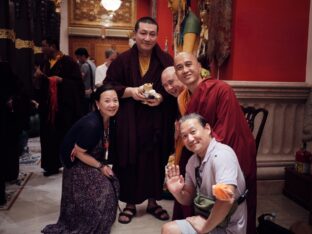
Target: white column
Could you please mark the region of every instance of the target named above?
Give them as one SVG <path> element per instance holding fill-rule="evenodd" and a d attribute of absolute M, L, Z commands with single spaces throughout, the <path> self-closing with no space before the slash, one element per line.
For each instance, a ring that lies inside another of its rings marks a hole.
<path fill-rule="evenodd" d="M 62 2 L 61 0 L 61 16 L 60 35 L 60 49 L 64 54 L 68 54 L 69 53 L 69 49 L 68 30 L 68 2 L 67 0 L 63 0 Z"/>

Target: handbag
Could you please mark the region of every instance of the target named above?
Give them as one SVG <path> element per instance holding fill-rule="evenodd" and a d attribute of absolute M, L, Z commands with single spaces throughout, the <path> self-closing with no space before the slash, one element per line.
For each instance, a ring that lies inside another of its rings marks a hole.
<path fill-rule="evenodd" d="M 201 194 L 200 195 L 199 189 L 201 185 L 202 182 L 199 171 L 199 166 L 195 168 L 195 176 L 196 182 L 197 194 L 193 201 L 194 207 L 194 211 L 195 215 L 199 215 L 205 217 L 203 218 L 208 218 L 215 203 L 215 200 L 209 198 Z M 246 198 L 246 197 L 248 190 L 247 190 L 236 200 L 235 200 L 229 212 L 222 222 L 216 226 L 223 228 L 227 227 L 228 224 L 230 220 L 231 216 L 236 210 L 239 204 L 240 205 Z"/>
<path fill-rule="evenodd" d="M 199 215 L 205 217 L 203 218 L 208 218 L 215 203 L 215 201 L 205 196 L 198 193 L 197 194 L 193 201 L 194 207 L 194 211 L 195 215 Z M 228 224 L 230 220 L 231 216 L 235 211 L 237 209 L 238 203 L 239 202 L 235 201 L 232 206 L 231 209 L 227 215 L 221 223 L 216 226 L 223 228 L 227 227 Z"/>

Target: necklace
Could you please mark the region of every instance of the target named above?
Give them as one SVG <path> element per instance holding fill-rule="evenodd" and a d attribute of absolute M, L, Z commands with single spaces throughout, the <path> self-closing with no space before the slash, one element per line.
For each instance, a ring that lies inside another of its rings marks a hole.
<path fill-rule="evenodd" d="M 104 127 L 103 142 L 103 147 L 105 150 L 105 160 L 109 159 L 108 158 L 109 141 L 109 127 L 105 128 Z"/>
<path fill-rule="evenodd" d="M 105 129 L 104 128 L 103 141 L 103 147 L 107 150 L 108 150 L 109 142 L 109 128 Z"/>

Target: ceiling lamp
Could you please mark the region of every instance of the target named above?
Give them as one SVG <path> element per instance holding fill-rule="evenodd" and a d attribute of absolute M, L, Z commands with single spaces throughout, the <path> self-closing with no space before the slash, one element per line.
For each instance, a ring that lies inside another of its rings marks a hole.
<path fill-rule="evenodd" d="M 118 10 L 121 5 L 121 0 L 101 0 L 101 3 L 106 10 L 112 12 L 116 11 L 117 10 Z"/>

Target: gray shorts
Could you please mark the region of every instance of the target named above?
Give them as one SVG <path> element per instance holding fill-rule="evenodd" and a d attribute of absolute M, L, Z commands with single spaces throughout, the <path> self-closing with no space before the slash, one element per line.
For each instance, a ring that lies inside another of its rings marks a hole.
<path fill-rule="evenodd" d="M 181 232 L 181 234 L 197 234 L 197 233 L 190 223 L 184 219 L 180 220 L 175 220 L 175 221 L 179 228 Z"/>

